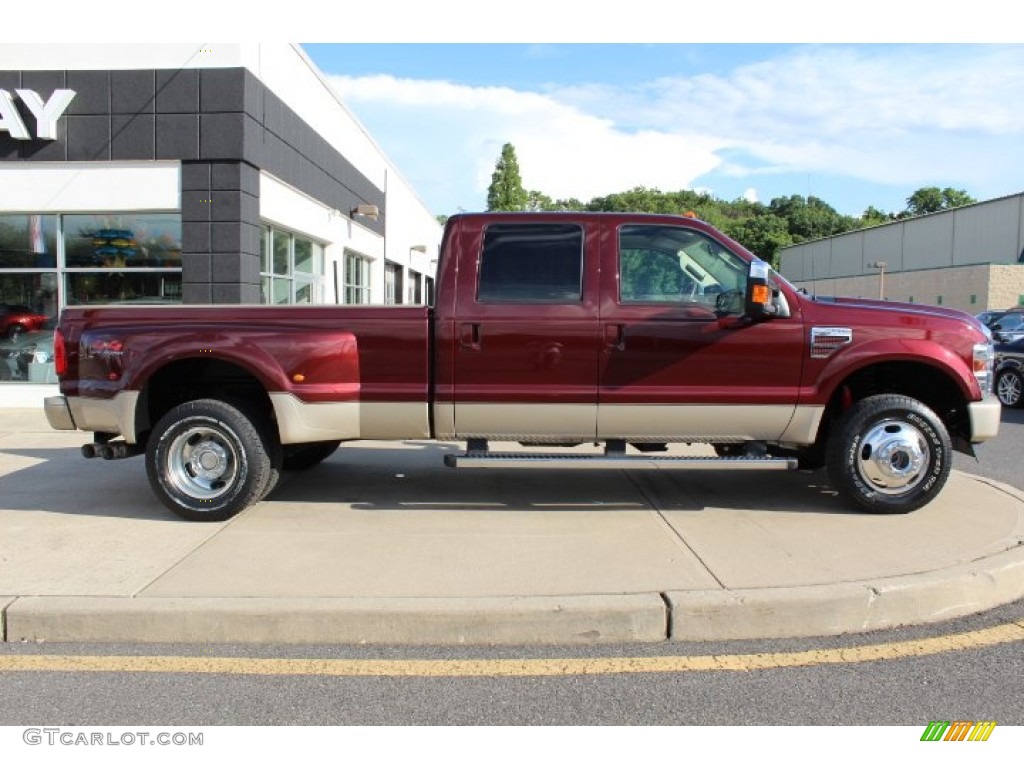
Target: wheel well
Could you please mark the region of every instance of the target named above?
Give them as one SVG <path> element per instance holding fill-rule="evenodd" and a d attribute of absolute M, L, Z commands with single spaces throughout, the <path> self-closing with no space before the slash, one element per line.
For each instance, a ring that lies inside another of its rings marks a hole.
<path fill-rule="evenodd" d="M 828 403 L 819 434 L 819 442 L 827 437 L 828 431 L 850 405 L 872 395 L 883 394 L 904 395 L 922 402 L 938 415 L 952 435 L 969 434 L 969 418 L 964 397 L 956 382 L 939 370 L 926 364 L 913 362 L 887 362 L 869 366 L 854 373 L 839 385 Z"/>
<path fill-rule="evenodd" d="M 233 363 L 207 358 L 189 358 L 170 363 L 153 374 L 142 391 L 136 417 L 136 432 L 139 443 L 144 443 L 152 427 L 171 409 L 185 402 L 203 398 L 220 400 L 243 406 L 252 416 L 263 416 L 269 425 L 274 423 L 274 412 L 268 393 L 260 381 L 247 370 Z"/>

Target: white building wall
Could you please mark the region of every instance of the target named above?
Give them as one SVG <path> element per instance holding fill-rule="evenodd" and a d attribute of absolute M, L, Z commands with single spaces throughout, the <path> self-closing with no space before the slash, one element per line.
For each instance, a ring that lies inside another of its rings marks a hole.
<path fill-rule="evenodd" d="M 70 163 L 44 162 L 0 162 L 0 212 L 102 212 L 110 210 L 176 210 L 180 208 L 180 163 L 176 161 L 152 162 L 92 162 Z"/>

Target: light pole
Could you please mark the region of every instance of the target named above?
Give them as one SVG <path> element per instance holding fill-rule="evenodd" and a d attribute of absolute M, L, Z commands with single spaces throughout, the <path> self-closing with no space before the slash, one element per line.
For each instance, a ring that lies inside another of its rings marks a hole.
<path fill-rule="evenodd" d="M 878 269 L 880 278 L 879 283 L 879 299 L 884 300 L 884 280 L 885 270 L 888 265 L 886 261 L 876 261 L 868 264 L 868 267 L 874 269 Z"/>

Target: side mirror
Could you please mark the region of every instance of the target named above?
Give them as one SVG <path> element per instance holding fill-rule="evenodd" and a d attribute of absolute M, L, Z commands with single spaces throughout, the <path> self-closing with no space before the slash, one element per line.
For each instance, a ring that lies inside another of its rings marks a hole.
<path fill-rule="evenodd" d="M 746 316 L 754 320 L 766 318 L 774 314 L 772 310 L 772 290 L 768 282 L 769 268 L 766 263 L 758 259 L 751 262 L 748 269 L 747 283 L 744 306 L 744 312 Z"/>

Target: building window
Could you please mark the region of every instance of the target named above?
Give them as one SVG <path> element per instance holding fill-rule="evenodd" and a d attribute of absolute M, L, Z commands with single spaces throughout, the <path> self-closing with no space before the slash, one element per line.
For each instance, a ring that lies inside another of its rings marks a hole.
<path fill-rule="evenodd" d="M 30 308 L 35 313 L 55 318 L 62 306 L 101 303 L 156 303 L 181 301 L 181 216 L 177 213 L 55 214 L 0 214 L 0 304 Z"/>
<path fill-rule="evenodd" d="M 388 261 L 385 264 L 385 304 L 401 304 L 403 301 L 403 269 L 401 265 Z"/>
<path fill-rule="evenodd" d="M 261 234 L 261 299 L 263 303 L 276 304 L 309 304 L 322 302 L 324 261 L 324 245 L 303 236 L 268 226 L 263 226 Z"/>
<path fill-rule="evenodd" d="M 409 270 L 409 274 L 407 296 L 407 304 L 419 305 L 423 303 L 422 290 L 422 278 L 420 273 L 413 270 Z"/>
<path fill-rule="evenodd" d="M 433 306 L 434 302 L 434 278 L 427 276 L 425 278 L 425 284 L 426 304 L 429 306 Z"/>
<path fill-rule="evenodd" d="M 371 262 L 369 258 L 350 250 L 345 250 L 344 288 L 344 304 L 369 304 L 371 295 L 370 285 Z"/>

